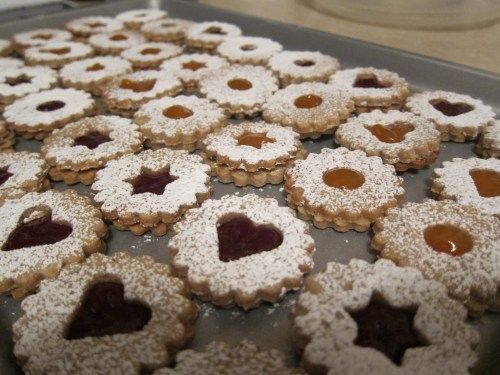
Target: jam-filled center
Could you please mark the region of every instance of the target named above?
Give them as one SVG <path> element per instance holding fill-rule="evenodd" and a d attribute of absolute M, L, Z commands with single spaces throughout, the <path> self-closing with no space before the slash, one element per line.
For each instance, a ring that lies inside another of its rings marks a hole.
<path fill-rule="evenodd" d="M 113 41 L 121 41 L 129 39 L 127 38 L 129 37 L 123 34 L 115 34 L 111 36 L 110 37 L 109 39 Z"/>
<path fill-rule="evenodd" d="M 463 103 L 452 103 L 444 99 L 434 99 L 428 102 L 437 110 L 447 116 L 454 117 L 471 111 L 475 108 L 469 104 Z"/>
<path fill-rule="evenodd" d="M 129 301 L 124 299 L 124 285 L 120 282 L 113 282 L 107 281 L 97 283 L 91 286 L 86 292 L 77 311 L 75 313 L 65 335 L 66 340 L 72 340 L 81 339 L 87 337 L 100 337 L 108 335 L 125 334 L 140 331 L 151 319 L 151 311 L 149 307 L 138 301 Z"/>
<path fill-rule="evenodd" d="M 141 54 L 144 55 L 156 55 L 162 51 L 158 48 L 146 48 L 142 50 L 141 49 Z"/>
<path fill-rule="evenodd" d="M 274 143 L 275 141 L 274 139 L 270 138 L 267 137 L 266 134 L 258 133 L 244 133 L 238 137 L 237 140 L 237 144 L 241 146 L 242 145 L 250 146 L 254 148 L 260 149 L 264 143 Z"/>
<path fill-rule="evenodd" d="M 241 79 L 237 78 L 238 79 L 233 79 L 228 81 L 227 84 L 231 89 L 236 90 L 243 91 L 252 88 L 252 83 L 249 81 L 245 79 Z"/>
<path fill-rule="evenodd" d="M 21 75 L 14 77 L 6 77 L 4 82 L 11 86 L 16 86 L 22 84 L 27 84 L 31 83 L 31 79 L 33 78 L 25 74 L 21 74 Z"/>
<path fill-rule="evenodd" d="M 86 134 L 82 136 L 75 138 L 74 142 L 74 146 L 84 146 L 92 150 L 96 148 L 100 145 L 111 141 L 111 138 L 106 134 L 104 134 L 98 131 L 91 131 Z"/>
<path fill-rule="evenodd" d="M 4 184 L 13 174 L 9 172 L 8 167 L 9 166 L 1 168 L 0 169 L 0 186 Z"/>
<path fill-rule="evenodd" d="M 226 35 L 227 33 L 219 27 L 215 26 L 211 26 L 203 31 L 205 33 L 209 34 L 222 35 Z"/>
<path fill-rule="evenodd" d="M 32 39 L 47 40 L 48 40 L 52 38 L 54 36 L 50 33 L 40 33 L 38 34 L 34 35 L 30 38 Z"/>
<path fill-rule="evenodd" d="M 480 196 L 487 198 L 500 196 L 500 173 L 496 171 L 490 170 L 475 169 L 468 172 L 473 180 L 477 190 Z"/>
<path fill-rule="evenodd" d="M 383 125 L 377 124 L 372 126 L 364 127 L 368 130 L 380 141 L 386 143 L 397 143 L 401 142 L 405 139 L 405 135 L 409 132 L 413 131 L 415 129 L 410 124 L 404 123 L 396 123 L 389 125 Z"/>
<path fill-rule="evenodd" d="M 222 219 L 217 226 L 217 230 L 219 246 L 219 259 L 223 262 L 227 262 L 237 260 L 244 257 L 263 252 L 272 250 L 280 246 L 283 241 L 283 236 L 282 232 L 272 225 L 266 224 L 258 225 L 248 218 L 244 216 L 235 216 L 226 220 Z"/>
<path fill-rule="evenodd" d="M 150 79 L 138 81 L 131 80 L 126 78 L 121 80 L 120 84 L 120 88 L 128 90 L 132 90 L 134 92 L 146 92 L 152 90 L 155 85 L 157 80 L 155 79 Z"/>
<path fill-rule="evenodd" d="M 315 65 L 316 64 L 315 61 L 311 60 L 304 59 L 294 60 L 294 64 L 301 67 L 310 67 Z"/>
<path fill-rule="evenodd" d="M 470 234 L 455 225 L 447 224 L 439 224 L 428 226 L 424 231 L 424 238 L 427 244 L 436 251 L 445 253 L 454 256 L 460 256 L 472 250 L 473 246 L 473 240 Z"/>
<path fill-rule="evenodd" d="M 303 95 L 295 99 L 294 104 L 297 108 L 303 109 L 307 109 L 314 108 L 320 105 L 323 101 L 321 97 L 313 94 L 306 94 L 308 95 Z"/>
<path fill-rule="evenodd" d="M 392 84 L 387 82 L 381 82 L 376 75 L 372 74 L 359 74 L 356 78 L 353 87 L 362 88 L 386 88 L 392 86 Z"/>
<path fill-rule="evenodd" d="M 364 184 L 365 180 L 364 176 L 360 172 L 347 168 L 338 168 L 326 171 L 323 175 L 323 180 L 325 184 L 331 187 L 352 190 L 356 189 L 360 187 Z"/>
<path fill-rule="evenodd" d="M 67 47 L 63 47 L 59 48 L 53 48 L 41 49 L 40 51 L 44 53 L 49 53 L 59 55 L 63 55 L 69 53 L 71 50 L 71 48 Z"/>
<path fill-rule="evenodd" d="M 246 44 L 244 45 L 243 45 L 239 48 L 243 51 L 252 51 L 257 49 L 258 47 L 256 45 L 252 44 Z"/>
<path fill-rule="evenodd" d="M 193 111 L 192 111 L 188 108 L 181 105 L 174 105 L 167 108 L 163 111 L 163 115 L 168 118 L 173 119 L 182 119 L 187 118 L 193 115 Z"/>
<path fill-rule="evenodd" d="M 136 177 L 130 181 L 133 187 L 133 194 L 152 193 L 152 194 L 161 195 L 163 194 L 166 186 L 171 183 L 178 178 L 170 175 L 170 171 L 169 167 L 159 171 L 155 171 L 143 170 L 140 175 Z"/>
<path fill-rule="evenodd" d="M 98 28 L 106 26 L 104 23 L 98 22 L 93 22 L 85 24 L 90 28 Z"/>
<path fill-rule="evenodd" d="M 349 313 L 358 326 L 358 334 L 354 342 L 355 345 L 373 348 L 383 353 L 396 365 L 400 365 L 406 350 L 410 348 L 422 347 L 427 345 L 418 336 L 413 327 L 415 313 L 412 309 L 396 308 L 372 299 L 368 306 L 361 310 Z"/>
<path fill-rule="evenodd" d="M 86 70 L 87 71 L 91 72 L 92 71 L 99 71 L 104 69 L 105 67 L 105 66 L 99 63 L 96 63 L 92 65 L 87 67 Z"/>
<path fill-rule="evenodd" d="M 27 222 L 20 223 L 9 236 L 2 250 L 7 251 L 36 246 L 54 244 L 63 240 L 71 234 L 73 229 L 70 225 L 63 223 L 59 223 L 52 221 L 52 215 L 48 214 Z"/>
<path fill-rule="evenodd" d="M 57 100 L 53 100 L 55 101 L 48 101 L 40 104 L 35 108 L 39 111 L 44 112 L 49 112 L 61 109 L 61 108 L 65 107 L 66 104 L 64 102 Z"/>
<path fill-rule="evenodd" d="M 166 28 L 170 28 L 176 26 L 176 24 L 174 23 L 168 22 L 164 22 L 166 23 L 162 23 L 161 26 L 161 27 Z"/>
<path fill-rule="evenodd" d="M 194 61 L 196 60 L 192 60 L 188 62 L 182 64 L 182 68 L 184 69 L 188 69 L 194 71 L 199 70 L 197 69 L 205 68 L 206 66 L 206 64 L 202 62 Z"/>

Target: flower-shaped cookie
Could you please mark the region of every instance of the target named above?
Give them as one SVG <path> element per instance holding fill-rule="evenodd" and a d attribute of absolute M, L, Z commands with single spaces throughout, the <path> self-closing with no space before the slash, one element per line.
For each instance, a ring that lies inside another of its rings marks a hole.
<path fill-rule="evenodd" d="M 480 136 L 478 143 L 476 145 L 475 151 L 482 157 L 486 158 L 491 157 L 500 158 L 500 121 L 496 120 L 493 124 L 485 127 L 483 132 Z"/>
<path fill-rule="evenodd" d="M 120 21 L 116 19 L 110 17 L 98 16 L 90 16 L 88 17 L 84 17 L 72 20 L 66 24 L 66 29 L 68 29 L 76 38 L 83 39 L 87 38 L 92 35 L 100 33 L 113 32 L 121 30 L 124 28 L 124 24 Z"/>
<path fill-rule="evenodd" d="M 19 33 L 15 34 L 12 39 L 13 41 L 15 50 L 19 53 L 22 54 L 26 48 L 38 46 L 41 46 L 48 43 L 57 42 L 61 42 L 70 41 L 72 37 L 71 33 L 67 31 L 58 29 L 46 28 L 41 29 L 37 29 Z"/>
<path fill-rule="evenodd" d="M 149 9 L 138 9 L 130 10 L 117 14 L 116 18 L 124 23 L 126 27 L 133 29 L 140 29 L 144 25 L 164 18 L 167 16 L 167 12 L 163 10 L 157 9 Z"/>
<path fill-rule="evenodd" d="M 232 63 L 258 65 L 266 65 L 271 57 L 282 51 L 283 48 L 281 44 L 268 38 L 242 36 L 228 39 L 220 44 L 217 49 L 218 54 L 224 57 Z"/>
<path fill-rule="evenodd" d="M 56 69 L 58 69 L 72 62 L 93 56 L 94 54 L 94 49 L 89 45 L 81 43 L 68 41 L 61 41 L 57 42 L 52 42 L 39 46 L 29 47 L 24 53 L 25 61 L 27 65 L 41 65 L 50 67 Z"/>
<path fill-rule="evenodd" d="M 162 62 L 176 56 L 180 55 L 183 51 L 182 47 L 169 43 L 150 42 L 146 43 L 142 43 L 131 47 L 125 50 L 121 53 L 121 57 L 126 59 L 131 62 L 134 68 L 138 70 L 143 69 L 158 69 Z"/>
<path fill-rule="evenodd" d="M 213 52 L 221 43 L 227 39 L 241 35 L 241 29 L 237 26 L 229 23 L 214 21 L 197 23 L 188 28 L 186 32 L 186 43 L 188 47 L 194 50 L 206 52 Z"/>
<path fill-rule="evenodd" d="M 146 37 L 149 40 L 157 42 L 167 42 L 177 44 L 182 44 L 184 41 L 187 29 L 195 23 L 188 20 L 176 18 L 167 18 L 147 23 L 142 25 L 141 31 Z"/>
<path fill-rule="evenodd" d="M 131 47 L 145 42 L 147 40 L 140 33 L 132 31 L 121 30 L 116 32 L 95 34 L 89 37 L 88 42 L 96 51 L 99 55 L 119 55 L 123 51 Z"/>

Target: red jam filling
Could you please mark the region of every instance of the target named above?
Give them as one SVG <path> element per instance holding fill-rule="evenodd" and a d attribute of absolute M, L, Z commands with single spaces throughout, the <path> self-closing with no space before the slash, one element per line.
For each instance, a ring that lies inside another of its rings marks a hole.
<path fill-rule="evenodd" d="M 171 176 L 168 168 L 161 171 L 144 171 L 138 176 L 131 181 L 133 188 L 133 194 L 152 193 L 157 195 L 161 195 L 164 191 L 166 186 L 171 183 L 177 179 L 177 177 Z"/>
<path fill-rule="evenodd" d="M 303 67 L 307 67 L 314 66 L 315 64 L 315 62 L 311 60 L 295 60 L 294 63 L 295 65 Z"/>
<path fill-rule="evenodd" d="M 391 84 L 388 84 L 380 82 L 377 77 L 373 74 L 362 74 L 357 76 L 355 81 L 353 85 L 353 87 L 362 88 L 386 88 L 391 86 Z"/>
<path fill-rule="evenodd" d="M 8 167 L 2 167 L 4 168 L 0 168 L 0 186 L 4 184 L 13 174 L 8 171 Z"/>
<path fill-rule="evenodd" d="M 98 131 L 92 131 L 84 135 L 76 138 L 75 138 L 74 142 L 74 146 L 80 146 L 78 145 L 85 146 L 92 150 L 96 148 L 101 144 L 111 141 L 111 139 L 109 136 Z"/>
<path fill-rule="evenodd" d="M 429 101 L 429 102 L 434 108 L 442 113 L 447 116 L 454 117 L 471 111 L 474 109 L 471 105 L 464 103 L 451 103 L 446 100 L 442 99 L 437 99 Z"/>
<path fill-rule="evenodd" d="M 14 77 L 7 77 L 5 80 L 6 83 L 11 86 L 18 86 L 16 85 L 27 83 L 27 84 L 31 83 L 31 77 L 27 76 L 26 74 L 24 74 Z"/>
<path fill-rule="evenodd" d="M 56 100 L 54 101 L 49 101 L 42 103 L 36 107 L 37 110 L 43 112 L 49 112 L 61 109 L 61 108 L 65 107 L 65 103 L 61 101 Z"/>
<path fill-rule="evenodd" d="M 221 29 L 222 28 L 215 26 L 213 26 L 208 28 L 203 31 L 204 33 L 220 35 L 226 35 L 226 32 Z"/>

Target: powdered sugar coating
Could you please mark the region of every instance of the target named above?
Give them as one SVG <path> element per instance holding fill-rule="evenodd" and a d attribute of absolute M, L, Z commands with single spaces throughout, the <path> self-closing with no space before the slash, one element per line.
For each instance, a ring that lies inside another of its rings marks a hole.
<path fill-rule="evenodd" d="M 139 151 L 142 147 L 142 136 L 137 126 L 127 119 L 116 116 L 105 116 L 101 115 L 89 118 L 85 118 L 67 125 L 62 129 L 53 132 L 52 135 L 45 139 L 41 151 L 49 165 L 62 169 L 66 169 L 77 171 L 101 167 L 111 160 L 126 154 Z M 82 145 L 76 146 L 74 144 L 76 138 L 83 136 L 94 131 L 107 135 L 111 140 L 107 142 L 103 143 L 92 149 Z"/>
<path fill-rule="evenodd" d="M 197 352 L 193 350 L 184 350 L 178 353 L 176 357 L 176 364 L 175 368 L 163 368 L 155 371 L 153 375 L 190 375 L 223 374 L 266 375 L 274 375 L 278 374 L 282 375 L 303 374 L 303 371 L 297 368 L 288 368 L 285 363 L 285 359 L 283 354 L 277 350 L 273 349 L 264 351 L 260 351 L 257 345 L 248 340 L 244 340 L 236 345 L 232 346 L 220 341 L 213 341 L 207 345 L 203 351 Z"/>
<path fill-rule="evenodd" d="M 336 72 L 340 67 L 338 60 L 331 56 L 323 54 L 319 52 L 307 51 L 284 51 L 274 55 L 269 59 L 268 66 L 279 77 L 282 87 L 286 86 L 293 83 L 310 82 L 315 81 L 326 82 L 330 76 Z"/>
<path fill-rule="evenodd" d="M 263 301 L 270 300 L 274 302 L 281 298 L 287 290 L 299 288 L 304 273 L 310 270 L 313 265 L 312 256 L 315 250 L 314 241 L 309 234 L 307 225 L 295 217 L 292 210 L 286 207 L 280 207 L 275 199 L 269 198 L 265 199 L 252 194 L 241 197 L 227 195 L 218 200 L 207 199 L 200 207 L 188 211 L 183 219 L 174 226 L 175 234 L 168 244 L 173 256 L 172 263 L 176 270 L 186 277 L 195 294 L 202 294 L 204 298 L 211 299 L 213 303 L 227 307 L 235 304 L 247 309 L 258 306 Z M 243 215 L 255 223 L 272 225 L 283 234 L 283 242 L 277 248 L 226 262 L 219 260 L 219 243 L 217 229 L 220 220 L 228 215 Z M 200 287 L 206 289 L 201 292 Z"/>
<path fill-rule="evenodd" d="M 24 66 L 24 64 L 23 60 L 15 58 L 9 57 L 0 57 L 0 70 L 18 68 L 20 68 Z"/>
<path fill-rule="evenodd" d="M 104 54 L 118 54 L 122 51 L 131 47 L 145 42 L 147 40 L 141 34 L 133 31 L 122 30 L 117 32 L 95 34 L 89 37 L 89 42 L 99 53 Z"/>
<path fill-rule="evenodd" d="M 241 36 L 228 39 L 220 44 L 217 49 L 217 53 L 229 60 L 231 63 L 260 65 L 266 65 L 268 61 L 272 56 L 281 51 L 283 48 L 281 44 L 268 38 L 256 37 Z"/>
<path fill-rule="evenodd" d="M 476 149 L 482 157 L 493 157 L 500 158 L 500 121 L 496 120 L 490 125 L 485 127 L 483 132 L 480 137 L 479 141 L 476 147 Z M 0 62 L 1 65 L 1 59 Z"/>
<path fill-rule="evenodd" d="M 66 41 L 61 41 L 59 42 L 53 42 L 47 43 L 41 46 L 36 46 L 26 49 L 24 56 L 28 65 L 47 65 L 53 68 L 59 68 L 70 62 L 93 56 L 94 52 L 92 47 L 86 44 Z M 63 51 L 67 50 L 69 51 L 62 54 L 57 51 Z"/>
<path fill-rule="evenodd" d="M 393 208 L 388 211 L 386 217 L 380 219 L 374 226 L 375 235 L 372 242 L 372 247 L 379 252 L 381 257 L 391 259 L 398 265 L 418 268 L 426 278 L 437 280 L 446 286 L 450 295 L 454 298 L 465 303 L 473 314 L 481 313 L 492 303 L 499 288 L 500 280 L 500 221 L 486 214 L 481 213 L 471 206 L 467 206 L 448 200 L 441 201 L 427 200 L 422 203 L 407 203 L 401 208 Z M 424 237 L 424 231 L 428 226 L 445 223 L 456 226 L 469 234 L 473 241 L 473 246 L 470 251 L 460 256 L 454 256 L 436 251 L 428 245 Z"/>
<path fill-rule="evenodd" d="M 158 9 L 150 9 L 146 8 L 144 9 L 136 9 L 123 12 L 118 14 L 115 18 L 125 23 L 128 27 L 135 28 L 139 28 L 143 25 L 166 17 L 168 12 Z"/>
<path fill-rule="evenodd" d="M 298 134 L 290 128 L 260 121 L 258 122 L 246 122 L 236 125 L 230 125 L 217 132 L 208 135 L 203 142 L 203 150 L 209 157 L 214 159 L 217 163 L 230 165 L 231 169 L 254 170 L 261 168 L 272 169 L 278 165 L 282 165 L 287 163 L 294 159 L 297 153 L 302 149 Z M 267 142 L 262 144 L 261 148 L 256 148 L 251 146 L 238 144 L 238 138 L 245 134 L 261 134 L 275 142 Z"/>
<path fill-rule="evenodd" d="M 354 259 L 347 265 L 332 262 L 327 264 L 325 271 L 312 276 L 307 280 L 305 289 L 298 298 L 294 313 L 294 334 L 299 344 L 305 347 L 303 361 L 307 368 L 325 368 L 329 374 L 358 374 L 362 373 L 379 374 L 468 374 L 477 357 L 472 348 L 479 342 L 479 335 L 472 327 L 466 324 L 467 310 L 459 303 L 448 297 L 445 288 L 437 282 L 426 280 L 416 269 L 396 267 L 391 261 L 379 260 L 373 266 L 362 260 Z M 354 344 L 358 331 L 357 324 L 349 313 L 364 309 L 373 298 L 396 308 L 416 308 L 413 328 L 427 345 L 406 350 L 401 365 L 397 366 L 381 352 L 371 347 L 362 347 Z"/>
<path fill-rule="evenodd" d="M 212 101 L 214 101 L 231 115 L 242 116 L 242 115 L 253 116 L 260 112 L 264 103 L 267 102 L 272 95 L 278 88 L 278 83 L 271 71 L 261 66 L 239 65 L 232 65 L 212 72 L 200 80 L 200 93 Z M 252 87 L 245 90 L 241 90 L 233 89 L 228 86 L 228 82 L 235 79 L 242 79 L 251 83 Z"/>
<path fill-rule="evenodd" d="M 13 42 L 18 45 L 23 49 L 28 47 L 41 46 L 50 42 L 60 42 L 67 41 L 71 40 L 72 36 L 68 31 L 58 29 L 48 28 L 43 28 L 19 33 L 13 35 Z"/>
<path fill-rule="evenodd" d="M 178 18 L 169 18 L 142 24 L 141 30 L 147 38 L 149 40 L 160 42 L 171 42 L 178 41 L 184 39 L 186 30 L 194 24 L 192 21 Z"/>
<path fill-rule="evenodd" d="M 197 23 L 190 27 L 186 32 L 186 42 L 188 46 L 196 48 L 210 49 L 214 49 L 225 40 L 229 38 L 240 36 L 242 32 L 238 26 L 226 22 L 210 21 Z M 218 30 L 222 31 L 213 33 L 209 32 L 206 32 L 212 29 Z"/>
<path fill-rule="evenodd" d="M 124 23 L 116 19 L 110 17 L 98 16 L 90 16 L 88 17 L 84 17 L 72 20 L 66 24 L 66 28 L 72 33 L 77 36 L 87 37 L 94 34 L 118 31 L 124 29 Z"/>
<path fill-rule="evenodd" d="M 500 216 L 500 196 L 490 197 L 482 197 L 479 193 L 473 179 L 469 172 L 473 170 L 484 170 L 493 171 L 500 175 L 500 160 L 493 158 L 487 159 L 471 158 L 467 159 L 455 158 L 451 161 L 443 161 L 443 168 L 437 168 L 433 170 L 432 190 L 440 195 L 440 199 L 452 199 L 459 203 L 476 207 L 480 212 L 492 215 Z"/>
<path fill-rule="evenodd" d="M 155 151 L 147 150 L 137 155 L 127 155 L 119 159 L 108 162 L 105 168 L 97 172 L 96 180 L 92 186 L 93 190 L 98 192 L 93 199 L 100 205 L 103 212 L 115 212 L 119 215 L 138 215 L 145 214 L 178 215 L 183 207 L 197 205 L 197 195 L 206 194 L 210 191 L 209 167 L 202 163 L 200 155 L 190 155 L 187 151 L 179 150 L 160 149 Z M 140 175 L 144 170 L 151 171 L 158 171 L 168 167 L 170 174 L 176 179 L 165 187 L 163 194 L 159 195 L 148 193 L 133 194 L 133 186 L 129 181 Z"/>
<path fill-rule="evenodd" d="M 58 76 L 55 71 L 47 67 L 39 66 L 33 67 L 23 67 L 7 69 L 2 69 L 0 66 L 0 102 L 6 101 L 10 102 L 25 95 L 47 89 L 49 89 L 57 84 L 58 80 Z M 12 85 L 8 83 L 11 80 L 18 77 L 29 78 L 29 83 L 23 83 Z"/>
<path fill-rule="evenodd" d="M 196 312 L 196 306 L 188 299 L 189 295 L 182 281 L 173 276 L 168 265 L 154 262 L 149 256 L 133 257 L 125 253 L 117 253 L 110 257 L 99 254 L 92 255 L 86 262 L 65 268 L 57 279 L 41 282 L 40 292 L 25 299 L 21 305 L 25 313 L 13 326 L 15 345 L 14 352 L 27 373 L 78 374 L 88 373 L 97 374 L 107 374 L 111 371 L 126 374 L 139 374 L 142 368 L 152 369 L 166 365 L 172 360 L 171 356 L 185 341 L 191 330 L 191 322 Z M 86 292 L 92 285 L 104 281 L 120 281 L 124 287 L 124 299 L 140 301 L 151 310 L 151 318 L 141 330 L 130 333 L 109 335 L 70 340 L 65 338 L 67 329 Z"/>
<path fill-rule="evenodd" d="M 179 55 L 182 53 L 183 49 L 182 47 L 169 43 L 151 42 L 146 43 L 142 43 L 131 47 L 125 50 L 121 53 L 121 57 L 130 61 L 135 67 L 139 68 L 143 66 L 156 67 L 160 65 L 163 61 Z M 147 50 L 159 50 L 158 52 L 153 54 L 149 53 L 142 53 Z"/>

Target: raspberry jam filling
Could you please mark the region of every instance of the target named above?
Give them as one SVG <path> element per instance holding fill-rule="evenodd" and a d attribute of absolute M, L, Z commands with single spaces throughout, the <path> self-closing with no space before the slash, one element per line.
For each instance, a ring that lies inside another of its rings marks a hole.
<path fill-rule="evenodd" d="M 315 64 L 315 62 L 311 60 L 307 60 L 301 59 L 303 60 L 295 60 L 294 63 L 295 65 L 303 67 L 307 67 L 314 66 Z"/>
<path fill-rule="evenodd" d="M 132 90 L 134 92 L 146 92 L 151 90 L 155 85 L 157 80 L 155 79 L 151 79 L 139 81 L 135 81 L 128 79 L 122 79 L 120 83 L 120 88 L 128 90 Z"/>
<path fill-rule="evenodd" d="M 115 34 L 113 35 L 109 38 L 109 39 L 113 41 L 121 41 L 126 40 L 129 38 L 125 35 L 121 34 Z"/>
<path fill-rule="evenodd" d="M 307 94 L 309 95 L 303 95 L 295 99 L 294 104 L 297 108 L 303 109 L 307 109 L 314 108 L 318 106 L 323 102 L 322 98 L 316 95 L 312 94 Z"/>
<path fill-rule="evenodd" d="M 4 184 L 13 174 L 8 171 L 8 166 L 6 167 L 0 168 L 0 186 Z"/>
<path fill-rule="evenodd" d="M 90 132 L 82 136 L 75 138 L 74 142 L 74 146 L 85 146 L 92 150 L 96 148 L 101 144 L 111 141 L 111 139 L 109 136 L 98 131 L 90 131 Z"/>
<path fill-rule="evenodd" d="M 360 88 L 386 88 L 392 86 L 392 84 L 390 83 L 383 83 L 379 81 L 376 75 L 372 74 L 361 74 L 356 77 L 355 83 L 354 81 L 353 87 Z"/>
<path fill-rule="evenodd" d="M 410 309 L 396 308 L 389 306 L 384 303 L 372 300 L 367 307 L 359 311 L 349 313 L 358 326 L 358 334 L 353 344 L 363 347 L 371 347 L 385 354 L 391 361 L 397 365 L 401 365 L 406 349 L 427 346 L 419 338 L 413 327 L 415 312 Z"/>
<path fill-rule="evenodd" d="M 359 188 L 364 184 L 365 180 L 363 174 L 354 170 L 347 168 L 338 168 L 326 171 L 323 175 L 323 180 L 325 184 L 331 187 L 343 189 L 353 190 Z"/>
<path fill-rule="evenodd" d="M 454 117 L 471 111 L 474 109 L 471 105 L 464 103 L 451 103 L 444 99 L 435 99 L 428 102 L 434 107 L 434 108 L 442 113 L 447 116 Z"/>
<path fill-rule="evenodd" d="M 402 142 L 405 138 L 406 133 L 410 132 L 414 129 L 410 124 L 402 123 L 395 123 L 397 124 L 386 125 L 382 125 L 378 124 L 371 126 L 365 128 L 371 132 L 379 141 L 386 143 L 397 143 Z"/>
<path fill-rule="evenodd" d="M 166 186 L 171 183 L 177 179 L 177 177 L 171 176 L 168 168 L 161 171 L 154 171 L 143 170 L 141 174 L 135 178 L 130 182 L 133 187 L 133 194 L 152 193 L 158 195 L 163 194 Z"/>
<path fill-rule="evenodd" d="M 222 35 L 226 35 L 226 32 L 224 31 L 219 27 L 215 26 L 211 26 L 203 31 L 203 33 L 211 34 Z"/>
<path fill-rule="evenodd" d="M 245 44 L 247 45 L 243 45 L 239 48 L 243 51 L 252 51 L 258 48 L 256 45 L 250 44 Z"/>
<path fill-rule="evenodd" d="M 244 257 L 275 249 L 281 245 L 283 241 L 283 233 L 272 225 L 266 224 L 258 225 L 248 218 L 243 216 L 234 216 L 228 220 L 222 220 L 217 227 L 218 240 L 219 244 L 219 259 L 223 262 L 227 262 L 237 260 Z"/>
<path fill-rule="evenodd" d="M 74 340 L 89 337 L 100 337 L 108 335 L 125 334 L 139 331 L 148 323 L 151 318 L 151 311 L 149 307 L 137 301 L 128 301 L 124 299 L 124 285 L 120 282 L 100 282 L 93 285 L 86 293 L 68 328 L 65 337 L 68 340 Z"/>
<path fill-rule="evenodd" d="M 252 88 L 252 83 L 249 81 L 245 79 L 240 79 L 236 78 L 238 79 L 233 79 L 228 81 L 227 84 L 231 89 L 236 90 L 243 91 Z"/>
<path fill-rule="evenodd" d="M 86 68 L 86 71 L 99 71 L 104 69 L 105 67 L 105 66 L 99 63 L 96 63 Z"/>
<path fill-rule="evenodd" d="M 269 138 L 265 134 L 249 133 L 245 133 L 238 137 L 237 142 L 238 145 L 243 145 L 250 146 L 255 148 L 260 149 L 264 143 L 274 143 L 275 139 Z"/>
<path fill-rule="evenodd" d="M 157 55 L 160 51 L 160 49 L 158 48 L 146 48 L 141 51 L 142 56 L 143 55 Z"/>
<path fill-rule="evenodd" d="M 53 222 L 50 214 L 24 223 L 20 223 L 15 230 L 11 233 L 2 250 L 7 251 L 36 246 L 54 244 L 63 240 L 69 236 L 72 232 L 72 227 L 67 224 Z"/>
<path fill-rule="evenodd" d="M 65 107 L 66 104 L 64 102 L 57 100 L 53 100 L 55 101 L 48 101 L 40 104 L 35 108 L 39 111 L 44 112 L 49 112 L 61 109 L 61 108 Z"/>
<path fill-rule="evenodd" d="M 31 38 L 31 39 L 48 40 L 52 38 L 53 36 L 52 34 L 48 33 L 40 33 L 35 35 L 34 34 Z"/>
<path fill-rule="evenodd" d="M 187 118 L 193 115 L 193 112 L 189 109 L 181 105 L 174 105 L 167 108 L 163 111 L 163 115 L 171 119 L 182 119 Z"/>
<path fill-rule="evenodd" d="M 182 68 L 184 69 L 188 69 L 194 71 L 199 70 L 197 69 L 205 68 L 206 66 L 206 64 L 202 62 L 199 62 L 192 60 L 188 62 L 182 64 Z"/>
<path fill-rule="evenodd" d="M 424 231 L 424 239 L 429 246 L 436 251 L 445 253 L 454 256 L 460 256 L 472 250 L 473 246 L 473 239 L 467 232 L 456 226 L 449 224 L 439 224 L 428 226 Z"/>
<path fill-rule="evenodd" d="M 59 55 L 63 55 L 68 53 L 72 50 L 71 49 L 67 47 L 63 47 L 61 48 L 43 49 L 39 50 L 44 53 L 49 53 Z"/>
<path fill-rule="evenodd" d="M 477 190 L 480 196 L 487 198 L 496 197 L 500 195 L 500 173 L 492 170 L 484 170 L 476 169 L 469 172 L 470 175 L 473 180 Z"/>
<path fill-rule="evenodd" d="M 6 77 L 4 82 L 11 86 L 16 86 L 22 84 L 27 84 L 31 83 L 31 77 L 30 77 L 25 74 L 20 75 L 15 77 Z"/>

